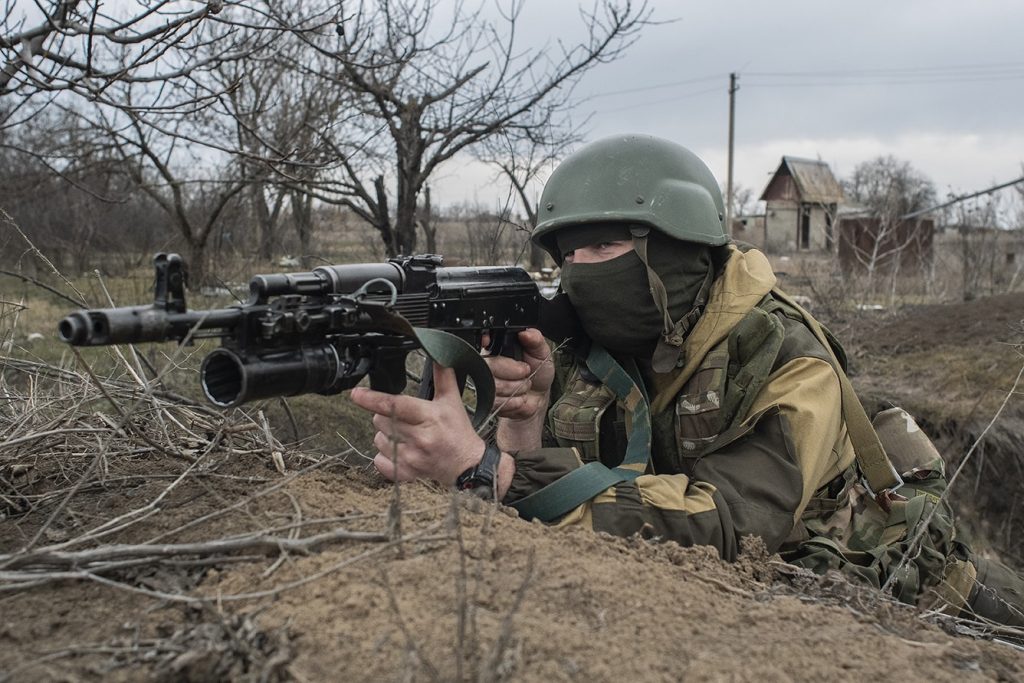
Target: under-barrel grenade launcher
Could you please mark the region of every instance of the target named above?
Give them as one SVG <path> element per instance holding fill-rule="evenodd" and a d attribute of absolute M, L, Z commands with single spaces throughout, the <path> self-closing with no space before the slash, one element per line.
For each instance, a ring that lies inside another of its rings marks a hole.
<path fill-rule="evenodd" d="M 491 411 L 494 395 L 493 378 L 478 353 L 484 333 L 490 337 L 489 352 L 518 357 L 517 332 L 540 325 L 541 306 L 546 303 L 528 272 L 518 267 L 443 267 L 441 256 L 429 255 L 391 259 L 387 262 L 322 266 L 309 272 L 257 275 L 250 280 L 248 301 L 221 309 L 188 311 L 185 296 L 187 265 L 178 254 L 158 254 L 155 259 L 154 303 L 149 305 L 74 311 L 58 323 L 59 338 L 75 347 L 174 341 L 187 344 L 196 339 L 218 337 L 223 345 L 206 356 L 200 368 L 201 387 L 210 402 L 228 408 L 256 399 L 312 393 L 331 395 L 353 387 L 367 374 L 373 389 L 399 394 L 406 387 L 406 355 L 421 347 L 430 359 L 457 370 L 461 385 L 467 375 L 472 378 L 478 395 L 474 423 L 479 424 Z M 431 372 L 428 361 L 420 394 L 429 397 Z"/>

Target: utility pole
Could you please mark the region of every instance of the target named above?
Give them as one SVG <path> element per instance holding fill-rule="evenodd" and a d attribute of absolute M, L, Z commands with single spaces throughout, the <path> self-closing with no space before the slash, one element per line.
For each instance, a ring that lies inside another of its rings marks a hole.
<path fill-rule="evenodd" d="M 733 182 L 734 144 L 735 100 L 735 94 L 739 88 L 737 84 L 738 78 L 736 73 L 732 71 L 730 75 L 729 88 L 729 120 L 727 188 L 725 202 L 725 230 L 727 235 L 731 236 L 732 228 Z"/>

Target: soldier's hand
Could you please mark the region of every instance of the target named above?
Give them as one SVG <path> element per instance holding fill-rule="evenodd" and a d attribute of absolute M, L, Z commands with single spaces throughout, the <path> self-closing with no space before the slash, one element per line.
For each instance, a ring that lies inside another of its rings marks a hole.
<path fill-rule="evenodd" d="M 494 376 L 496 393 L 495 406 L 499 417 L 520 421 L 542 420 L 547 410 L 550 390 L 554 377 L 554 369 L 548 344 L 539 330 L 532 328 L 518 333 L 518 340 L 523 352 L 522 362 L 503 356 L 487 356 L 486 360 Z"/>
<path fill-rule="evenodd" d="M 354 403 L 374 413 L 373 424 L 378 430 L 373 443 L 379 452 L 374 459 L 375 467 L 387 478 L 394 481 L 405 481 L 422 478 L 432 479 L 451 487 L 462 472 L 480 462 L 485 446 L 483 439 L 476 433 L 465 410 L 454 371 L 435 364 L 434 369 L 434 400 L 425 400 L 406 395 L 394 395 L 360 387 L 353 389 L 351 396 Z"/>

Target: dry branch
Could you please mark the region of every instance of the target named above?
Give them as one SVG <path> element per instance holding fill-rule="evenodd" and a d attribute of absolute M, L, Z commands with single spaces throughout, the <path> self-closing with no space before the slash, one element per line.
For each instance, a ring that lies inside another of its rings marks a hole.
<path fill-rule="evenodd" d="M 0 555 L 0 564 L 8 569 L 39 569 L 68 568 L 87 569 L 106 563 L 127 559 L 150 559 L 189 556 L 222 555 L 244 551 L 261 551 L 265 553 L 290 552 L 305 554 L 315 551 L 326 545 L 343 541 L 380 542 L 389 540 L 386 533 L 360 532 L 338 529 L 304 538 L 295 538 L 257 534 L 231 539 L 222 539 L 206 542 L 175 544 L 113 544 L 80 551 L 63 551 L 44 548 L 25 554 Z M 0 580 L 15 580 L 14 571 L 0 571 Z"/>

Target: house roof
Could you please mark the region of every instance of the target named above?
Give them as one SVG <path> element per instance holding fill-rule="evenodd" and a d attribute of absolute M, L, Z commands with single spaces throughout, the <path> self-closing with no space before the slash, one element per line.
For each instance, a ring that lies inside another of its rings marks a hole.
<path fill-rule="evenodd" d="M 825 162 L 788 156 L 784 156 L 778 168 L 772 177 L 761 196 L 760 200 L 767 200 L 771 191 L 779 178 L 787 176 L 792 177 L 796 185 L 800 201 L 804 202 L 828 204 L 841 202 L 844 198 L 842 189 Z"/>

